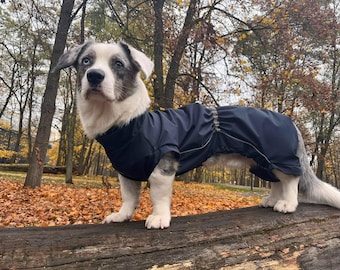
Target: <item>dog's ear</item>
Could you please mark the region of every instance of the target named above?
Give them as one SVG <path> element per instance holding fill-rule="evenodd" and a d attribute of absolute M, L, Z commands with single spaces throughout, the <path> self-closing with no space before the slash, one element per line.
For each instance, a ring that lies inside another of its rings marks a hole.
<path fill-rule="evenodd" d="M 129 52 L 133 60 L 138 63 L 142 72 L 143 72 L 147 79 L 152 73 L 153 69 L 154 66 L 153 61 L 142 52 L 125 43 L 125 42 L 120 41 L 119 43 L 123 48 Z"/>
<path fill-rule="evenodd" d="M 77 61 L 80 54 L 89 44 L 93 43 L 92 41 L 88 41 L 80 45 L 78 45 L 65 52 L 59 59 L 59 60 L 57 64 L 52 70 L 53 73 L 60 70 L 71 66 L 75 66 Z"/>

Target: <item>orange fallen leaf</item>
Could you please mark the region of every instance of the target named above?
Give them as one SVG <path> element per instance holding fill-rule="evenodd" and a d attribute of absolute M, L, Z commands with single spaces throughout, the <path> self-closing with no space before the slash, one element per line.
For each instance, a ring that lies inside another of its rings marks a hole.
<path fill-rule="evenodd" d="M 62 184 L 43 184 L 41 187 L 33 189 L 29 188 L 23 188 L 23 183 L 2 179 L 0 179 L 0 226 L 9 227 L 38 226 L 49 226 L 75 224 L 86 224 L 101 223 L 104 217 L 114 211 L 118 211 L 121 205 L 121 199 L 120 190 L 117 188 L 108 189 L 100 187 L 85 187 L 69 186 Z M 178 216 L 191 215 L 250 206 L 258 204 L 261 199 L 257 196 L 251 196 L 243 197 L 239 193 L 226 190 L 222 190 L 216 189 L 213 185 L 205 184 L 175 182 L 173 196 L 171 212 L 173 216 Z M 148 190 L 143 189 L 141 195 L 140 202 L 133 219 L 136 220 L 145 220 L 152 211 L 152 206 Z"/>

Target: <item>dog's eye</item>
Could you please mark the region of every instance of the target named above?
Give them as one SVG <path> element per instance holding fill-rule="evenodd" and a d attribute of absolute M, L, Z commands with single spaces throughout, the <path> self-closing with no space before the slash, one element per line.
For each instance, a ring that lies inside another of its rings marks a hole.
<path fill-rule="evenodd" d="M 82 59 L 82 63 L 84 66 L 88 66 L 92 63 L 91 62 L 90 58 L 86 57 Z"/>
<path fill-rule="evenodd" d="M 120 61 L 119 60 L 115 60 L 113 63 L 113 67 L 117 69 L 121 69 L 124 68 L 124 64 Z"/>

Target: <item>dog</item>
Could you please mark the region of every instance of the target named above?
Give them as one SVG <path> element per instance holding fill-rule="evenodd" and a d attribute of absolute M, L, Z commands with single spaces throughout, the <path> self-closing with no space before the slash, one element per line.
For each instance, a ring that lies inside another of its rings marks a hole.
<path fill-rule="evenodd" d="M 148 228 L 162 229 L 170 227 L 171 215 L 170 209 L 174 177 L 202 165 L 213 165 L 219 163 L 232 168 L 248 166 L 251 172 L 264 179 L 272 182 L 270 194 L 260 202 L 260 207 L 272 207 L 274 211 L 285 213 L 295 212 L 298 205 L 298 192 L 303 195 L 308 201 L 340 208 L 340 192 L 334 187 L 318 179 L 309 165 L 304 143 L 300 132 L 288 117 L 271 111 L 239 106 L 231 106 L 208 108 L 196 103 L 177 109 L 170 109 L 163 111 L 149 112 L 150 98 L 144 83 L 140 76 L 141 71 L 147 79 L 153 72 L 153 62 L 142 52 L 123 42 L 108 44 L 88 41 L 65 52 L 60 58 L 53 72 L 72 66 L 76 68 L 78 81 L 77 98 L 78 111 L 85 134 L 90 138 L 99 141 L 104 147 L 114 168 L 118 171 L 123 203 L 118 213 L 109 214 L 102 223 L 130 221 L 139 202 L 141 181 L 149 181 L 153 211 L 144 224 Z"/>

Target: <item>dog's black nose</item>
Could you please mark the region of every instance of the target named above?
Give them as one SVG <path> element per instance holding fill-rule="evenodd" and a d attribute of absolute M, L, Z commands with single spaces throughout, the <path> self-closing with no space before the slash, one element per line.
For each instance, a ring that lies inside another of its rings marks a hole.
<path fill-rule="evenodd" d="M 96 85 L 100 84 L 103 80 L 105 76 L 105 72 L 99 69 L 91 69 L 93 70 L 89 70 L 87 74 L 87 78 L 90 84 L 95 85 Z"/>

